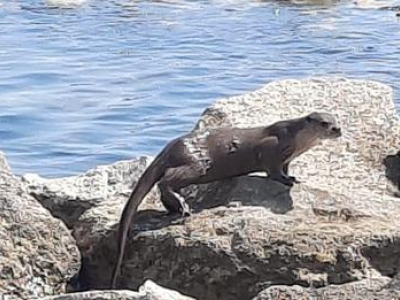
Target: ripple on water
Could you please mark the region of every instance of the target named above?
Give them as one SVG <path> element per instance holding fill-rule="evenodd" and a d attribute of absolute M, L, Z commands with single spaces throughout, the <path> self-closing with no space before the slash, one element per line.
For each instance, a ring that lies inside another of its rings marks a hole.
<path fill-rule="evenodd" d="M 339 74 L 355 77 L 376 79 L 391 85 L 398 91 L 400 66 L 400 27 L 394 11 L 374 8 L 379 1 L 322 1 L 314 0 L 302 1 L 214 0 L 200 1 L 174 0 L 142 1 L 120 0 L 109 1 L 91 0 L 17 0 L 0 2 L 0 113 L 0 126 L 1 149 L 6 152 L 16 173 L 35 172 L 48 176 L 60 176 L 78 173 L 96 165 L 145 154 L 156 154 L 168 140 L 192 128 L 197 118 L 208 105 L 217 99 L 255 89 L 273 79 L 331 74 Z M 82 5 L 73 9 L 60 9 L 61 4 L 48 6 L 49 1 L 83 1 Z"/>

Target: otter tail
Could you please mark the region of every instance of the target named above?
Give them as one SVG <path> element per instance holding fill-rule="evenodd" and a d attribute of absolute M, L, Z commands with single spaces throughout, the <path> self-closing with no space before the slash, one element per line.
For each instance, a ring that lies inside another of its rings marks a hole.
<path fill-rule="evenodd" d="M 116 281 L 122 264 L 127 237 L 133 217 L 143 199 L 151 189 L 160 179 L 165 172 L 166 166 L 165 151 L 158 156 L 154 160 L 139 179 L 126 204 L 123 210 L 118 230 L 117 250 L 118 256 L 114 268 L 110 285 L 111 289 L 114 289 L 116 285 Z"/>

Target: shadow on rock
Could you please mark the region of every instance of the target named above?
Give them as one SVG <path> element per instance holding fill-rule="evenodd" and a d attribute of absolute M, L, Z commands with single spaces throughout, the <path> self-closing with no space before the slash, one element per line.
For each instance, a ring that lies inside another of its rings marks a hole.
<path fill-rule="evenodd" d="M 261 206 L 271 210 L 271 212 L 278 214 L 284 214 L 293 209 L 293 201 L 290 192 L 291 189 L 279 183 L 265 177 L 257 176 L 241 176 L 243 177 L 234 178 L 205 185 L 202 185 L 185 188 L 182 192 L 190 206 L 195 213 L 205 209 L 221 206 Z"/>
<path fill-rule="evenodd" d="M 383 162 L 386 168 L 385 173 L 385 175 L 390 182 L 394 185 L 397 190 L 397 191 L 393 192 L 396 197 L 400 197 L 400 151 L 393 155 L 389 155 L 385 158 Z"/>
<path fill-rule="evenodd" d="M 102 236 L 100 241 L 92 246 L 90 250 L 90 257 L 83 257 L 82 262 L 82 267 L 79 274 L 72 279 L 69 283 L 69 292 L 81 292 L 93 289 L 109 289 L 108 282 L 112 279 L 104 281 L 100 285 L 92 283 L 96 282 L 93 278 L 93 268 L 99 267 L 99 272 L 96 274 L 102 274 L 103 277 L 111 276 L 111 272 L 108 272 L 112 269 L 117 258 L 117 234 L 119 223 L 115 223 L 106 234 Z M 135 215 L 134 220 L 128 235 L 128 240 L 133 240 L 138 234 L 143 233 L 156 231 L 172 225 L 183 225 L 186 219 L 177 214 L 169 214 L 164 211 L 149 209 L 146 210 L 140 211 Z M 105 275 L 102 269 L 107 264 L 107 273 Z M 93 261 L 102 262 L 101 264 L 96 264 L 93 267 Z"/>
<path fill-rule="evenodd" d="M 364 257 L 366 257 L 372 267 L 380 272 L 384 276 L 392 277 L 399 273 L 400 269 L 400 258 L 398 255 L 398 250 L 400 247 L 400 240 L 396 238 L 384 239 L 380 241 L 376 241 L 374 245 L 367 245 L 362 248 L 362 253 Z"/>

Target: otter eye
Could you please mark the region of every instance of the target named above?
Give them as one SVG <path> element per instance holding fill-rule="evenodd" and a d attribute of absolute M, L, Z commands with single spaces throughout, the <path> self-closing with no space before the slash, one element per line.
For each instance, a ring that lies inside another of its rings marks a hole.
<path fill-rule="evenodd" d="M 328 122 L 321 122 L 322 127 L 327 128 L 328 128 L 329 124 Z"/>

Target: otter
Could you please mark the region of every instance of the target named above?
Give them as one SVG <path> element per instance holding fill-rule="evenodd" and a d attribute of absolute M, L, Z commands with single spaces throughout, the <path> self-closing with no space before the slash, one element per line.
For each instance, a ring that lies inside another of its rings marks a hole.
<path fill-rule="evenodd" d="M 251 128 L 220 128 L 207 131 L 192 132 L 173 140 L 167 144 L 141 176 L 131 194 L 123 210 L 118 231 L 118 255 L 111 278 L 111 289 L 115 288 L 117 277 L 121 267 L 128 233 L 133 217 L 144 197 L 157 182 L 161 195 L 161 201 L 169 213 L 178 213 L 184 216 L 190 214 L 190 210 L 184 199 L 179 193 L 180 189 L 192 184 L 202 184 L 261 171 L 265 171 L 271 179 L 290 187 L 295 183 L 299 183 L 295 177 L 287 175 L 289 164 L 292 160 L 319 143 L 325 139 L 334 139 L 341 136 L 341 130 L 332 114 L 313 112 L 305 116 L 294 119 L 280 121 L 268 126 Z"/>

